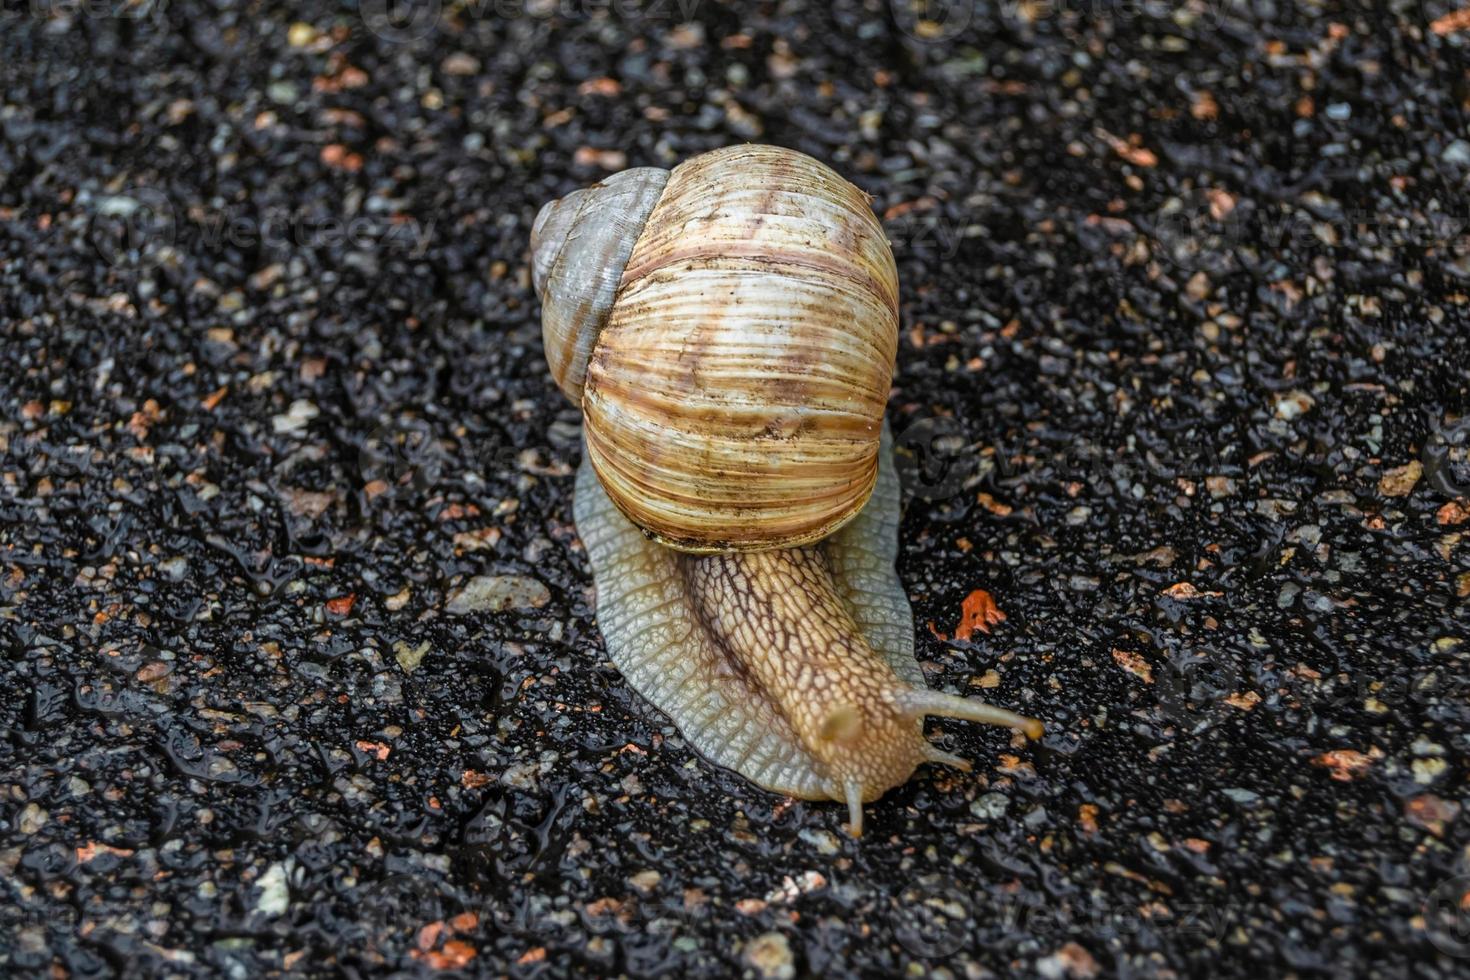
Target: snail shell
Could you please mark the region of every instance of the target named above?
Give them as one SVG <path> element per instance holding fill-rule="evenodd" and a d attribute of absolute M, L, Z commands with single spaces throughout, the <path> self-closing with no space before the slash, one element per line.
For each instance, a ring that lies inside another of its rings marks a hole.
<path fill-rule="evenodd" d="M 697 156 L 667 174 L 650 168 L 627 171 L 544 207 L 533 230 L 533 277 L 543 304 L 543 335 L 554 379 L 584 410 L 587 457 L 615 507 L 656 540 L 677 549 L 704 553 L 793 547 L 822 539 L 859 513 L 877 479 L 880 429 L 898 343 L 897 278 L 892 252 L 863 192 L 811 157 L 778 147 L 741 145 Z"/>

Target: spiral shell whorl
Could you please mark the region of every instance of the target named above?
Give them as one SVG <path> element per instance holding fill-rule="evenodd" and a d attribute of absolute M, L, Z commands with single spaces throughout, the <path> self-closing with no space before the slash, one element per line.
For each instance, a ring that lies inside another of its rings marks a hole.
<path fill-rule="evenodd" d="M 631 520 L 666 545 L 688 551 L 759 550 L 811 543 L 830 534 L 857 513 L 871 494 L 878 468 L 879 434 L 896 355 L 898 332 L 897 267 L 865 194 L 823 164 L 801 153 L 770 146 L 737 146 L 702 154 L 675 168 L 623 270 L 616 302 L 591 355 L 583 395 L 588 458 L 614 503 Z"/>
<path fill-rule="evenodd" d="M 656 168 L 635 168 L 615 174 L 598 184 L 573 192 L 542 207 L 531 232 L 533 284 L 543 306 L 542 322 L 545 356 L 557 384 L 571 401 L 580 405 L 587 366 L 598 337 L 609 318 L 625 266 L 668 179 L 670 172 Z"/>

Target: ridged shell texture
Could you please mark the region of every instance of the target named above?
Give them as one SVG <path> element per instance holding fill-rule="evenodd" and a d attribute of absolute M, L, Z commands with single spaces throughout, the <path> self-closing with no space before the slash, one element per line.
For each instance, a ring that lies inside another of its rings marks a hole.
<path fill-rule="evenodd" d="M 613 503 L 634 522 L 667 545 L 689 551 L 748 550 L 795 546 L 823 538 L 860 511 L 876 481 L 881 423 L 897 347 L 897 278 L 892 253 L 864 194 L 829 168 L 804 154 L 775 147 L 742 145 L 697 156 L 673 170 L 627 260 L 609 316 L 592 350 L 582 394 L 588 457 Z"/>

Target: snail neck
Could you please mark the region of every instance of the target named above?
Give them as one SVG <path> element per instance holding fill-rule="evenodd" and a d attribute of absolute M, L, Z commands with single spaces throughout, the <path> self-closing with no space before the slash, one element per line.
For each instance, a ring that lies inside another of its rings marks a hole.
<path fill-rule="evenodd" d="M 699 556 L 681 554 L 679 562 L 690 604 L 712 640 L 725 652 L 728 664 L 762 697 L 762 709 L 785 721 L 798 736 L 805 751 L 820 764 L 834 798 L 865 800 L 875 800 L 886 788 L 906 780 L 916 766 L 927 758 L 918 720 L 899 705 L 909 687 L 867 643 L 836 587 L 828 557 L 821 544 L 798 548 Z"/>

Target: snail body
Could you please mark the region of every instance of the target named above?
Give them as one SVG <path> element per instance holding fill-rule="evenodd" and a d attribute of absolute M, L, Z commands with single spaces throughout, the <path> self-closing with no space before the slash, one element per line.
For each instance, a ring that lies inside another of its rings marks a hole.
<path fill-rule="evenodd" d="M 883 416 L 897 345 L 897 275 L 890 249 L 862 192 L 810 157 L 777 147 L 743 146 L 703 154 L 668 172 L 640 167 L 546 205 L 533 228 L 533 277 L 543 303 L 543 335 L 554 379 L 584 410 L 584 459 L 577 476 L 573 511 L 597 587 L 597 616 L 609 656 L 632 687 L 667 714 L 698 752 L 772 792 L 847 803 L 851 830 L 861 833 L 862 804 L 876 799 L 926 761 L 968 766 L 924 739 L 923 717 L 942 715 L 1004 725 L 1039 736 L 1040 723 L 998 708 L 927 689 L 914 657 L 911 610 L 896 573 L 900 491 Z"/>

